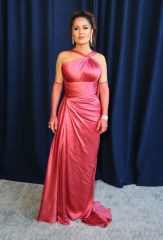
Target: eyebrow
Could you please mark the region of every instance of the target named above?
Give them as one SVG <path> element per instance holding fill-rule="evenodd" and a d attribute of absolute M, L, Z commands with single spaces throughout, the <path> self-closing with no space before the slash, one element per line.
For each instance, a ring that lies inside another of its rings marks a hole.
<path fill-rule="evenodd" d="M 74 25 L 73 27 L 78 27 L 78 25 Z M 90 26 L 85 24 L 84 24 L 83 26 Z"/>

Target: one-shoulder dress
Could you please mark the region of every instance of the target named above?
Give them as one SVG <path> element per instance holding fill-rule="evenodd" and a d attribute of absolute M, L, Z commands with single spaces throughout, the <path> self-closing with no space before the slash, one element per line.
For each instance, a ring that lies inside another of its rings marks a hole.
<path fill-rule="evenodd" d="M 98 81 L 100 77 L 102 69 L 100 63 L 92 57 L 98 52 L 92 50 L 88 55 L 74 49 L 70 50 L 66 50 L 80 55 L 80 58 L 63 63 L 61 68 L 64 81 L 64 89 L 65 93 L 58 111 L 58 126 L 53 138 L 50 150 L 46 172 L 45 179 L 39 213 L 36 221 L 42 221 L 50 223 L 60 222 L 62 224 L 70 224 L 70 220 L 81 219 L 82 222 L 88 225 L 105 227 L 112 221 L 111 208 L 106 208 L 98 201 L 94 201 L 94 188 L 97 160 L 97 156 L 100 140 L 100 133 L 96 130 L 98 122 L 101 116 L 101 106 L 98 94 Z"/>

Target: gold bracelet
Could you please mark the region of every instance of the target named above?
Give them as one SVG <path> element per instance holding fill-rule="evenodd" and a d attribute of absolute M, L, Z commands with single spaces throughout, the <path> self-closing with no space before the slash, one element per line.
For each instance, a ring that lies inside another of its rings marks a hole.
<path fill-rule="evenodd" d="M 53 82 L 61 85 L 62 85 L 64 84 L 56 81 Z"/>
<path fill-rule="evenodd" d="M 99 84 L 108 83 L 108 81 L 104 82 L 98 82 Z"/>

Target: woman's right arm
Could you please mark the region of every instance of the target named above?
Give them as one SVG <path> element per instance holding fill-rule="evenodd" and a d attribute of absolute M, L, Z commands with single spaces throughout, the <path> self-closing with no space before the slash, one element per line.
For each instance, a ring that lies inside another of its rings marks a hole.
<path fill-rule="evenodd" d="M 62 91 L 63 85 L 63 78 L 61 69 L 63 56 L 63 53 L 59 53 L 57 58 L 56 65 L 56 69 L 55 80 L 53 84 L 51 96 L 51 109 L 50 118 L 48 124 L 54 134 L 57 129 L 57 125 L 58 121 L 57 116 L 57 110 L 58 106 Z"/>

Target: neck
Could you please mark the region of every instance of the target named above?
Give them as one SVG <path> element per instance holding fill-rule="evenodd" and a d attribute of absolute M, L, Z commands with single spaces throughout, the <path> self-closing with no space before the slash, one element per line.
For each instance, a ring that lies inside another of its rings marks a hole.
<path fill-rule="evenodd" d="M 72 49 L 80 51 L 84 53 L 88 53 L 92 51 L 92 49 L 87 45 L 88 46 L 84 45 L 77 45 Z"/>

